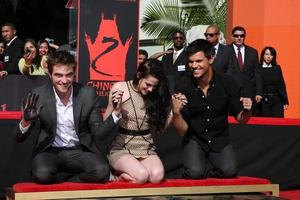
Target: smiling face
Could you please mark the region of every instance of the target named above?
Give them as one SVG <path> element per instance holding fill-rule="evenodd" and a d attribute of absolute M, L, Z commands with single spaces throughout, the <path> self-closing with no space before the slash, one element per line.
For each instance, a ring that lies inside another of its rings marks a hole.
<path fill-rule="evenodd" d="M 53 66 L 53 70 L 51 74 L 49 75 L 51 79 L 53 85 L 59 97 L 60 96 L 66 96 L 70 94 L 71 92 L 71 86 L 74 80 L 74 74 L 75 74 L 73 66 L 70 66 L 62 64 L 57 64 Z"/>
<path fill-rule="evenodd" d="M 211 69 L 210 65 L 212 64 L 214 59 L 212 55 L 212 57 L 208 59 L 205 55 L 203 51 L 199 51 L 189 56 L 188 61 L 189 68 L 190 68 L 194 77 L 199 80 L 199 79 L 203 79 L 207 77 L 208 75 L 209 70 L 211 70 Z"/>
<path fill-rule="evenodd" d="M 48 55 L 49 51 L 49 47 L 48 43 L 44 42 L 40 44 L 39 51 L 39 55 L 41 56 Z"/>
<path fill-rule="evenodd" d="M 159 84 L 159 80 L 153 76 L 151 75 L 149 75 L 144 78 L 142 78 L 139 80 L 137 88 L 139 92 L 143 95 L 147 95 L 155 90 L 158 84 Z"/>

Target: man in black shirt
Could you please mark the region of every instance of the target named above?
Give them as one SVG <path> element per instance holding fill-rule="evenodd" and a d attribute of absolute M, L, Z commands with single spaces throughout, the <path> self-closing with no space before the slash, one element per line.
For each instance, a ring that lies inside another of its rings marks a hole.
<path fill-rule="evenodd" d="M 249 98 L 240 97 L 240 90 L 234 79 L 227 75 L 213 70 L 211 66 L 214 60 L 212 46 L 207 40 L 200 39 L 191 43 L 187 49 L 188 65 L 192 72 L 192 76 L 188 77 L 177 84 L 176 88 L 177 92 L 173 97 L 173 123 L 177 131 L 180 135 L 184 135 L 183 164 L 184 168 L 183 173 L 184 178 L 196 179 L 210 177 L 233 177 L 237 174 L 236 163 L 233 149 L 229 141 L 229 131 L 228 118 L 229 110 L 239 123 L 246 123 L 251 115 L 252 100 Z"/>

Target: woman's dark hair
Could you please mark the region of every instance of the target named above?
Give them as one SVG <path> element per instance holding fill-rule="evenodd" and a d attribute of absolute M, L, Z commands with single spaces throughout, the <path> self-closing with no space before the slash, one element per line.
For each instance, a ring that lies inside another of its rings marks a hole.
<path fill-rule="evenodd" d="M 28 42 L 32 44 L 33 44 L 33 45 L 36 49 L 36 57 L 34 58 L 32 63 L 35 65 L 36 65 L 37 68 L 40 68 L 41 66 L 41 56 L 39 54 L 39 50 L 35 41 L 33 41 L 35 40 L 31 38 L 27 38 L 24 43 L 24 48 L 27 42 L 28 44 Z M 34 70 L 32 67 L 32 71 Z"/>
<path fill-rule="evenodd" d="M 273 58 L 271 62 L 272 66 L 273 66 L 277 65 L 276 56 L 277 58 L 277 53 L 275 49 L 276 48 L 270 47 L 272 46 L 268 46 L 264 48 L 261 53 L 260 58 L 260 63 L 262 66 L 264 59 L 264 55 L 267 49 L 268 51 L 269 49 L 271 56 L 272 54 Z"/>
<path fill-rule="evenodd" d="M 138 85 L 140 80 L 149 76 L 153 76 L 159 80 L 159 82 L 155 90 L 149 93 L 148 95 L 144 96 L 146 111 L 148 115 L 150 120 L 151 130 L 155 132 L 157 131 L 161 133 L 164 129 L 166 121 L 170 113 L 171 109 L 171 96 L 169 91 L 168 82 L 167 78 L 162 67 L 161 61 L 154 59 L 149 59 L 139 65 L 137 72 L 134 77 L 133 81 L 133 85 Z"/>

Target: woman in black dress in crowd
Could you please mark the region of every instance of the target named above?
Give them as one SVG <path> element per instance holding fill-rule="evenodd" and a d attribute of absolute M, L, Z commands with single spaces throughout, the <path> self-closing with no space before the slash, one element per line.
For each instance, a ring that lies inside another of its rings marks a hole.
<path fill-rule="evenodd" d="M 260 63 L 260 67 L 259 67 L 263 85 L 263 99 L 261 103 L 261 112 L 262 116 L 267 117 L 284 117 L 284 110 L 287 109 L 289 104 L 286 89 L 285 83 L 280 65 L 277 64 L 276 59 L 276 50 L 272 47 L 266 47 L 261 51 Z"/>

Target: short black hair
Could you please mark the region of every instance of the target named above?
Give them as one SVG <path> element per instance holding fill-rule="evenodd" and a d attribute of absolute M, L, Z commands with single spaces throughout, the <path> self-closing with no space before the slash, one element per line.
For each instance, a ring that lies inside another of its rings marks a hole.
<path fill-rule="evenodd" d="M 185 40 L 185 33 L 184 32 L 180 30 L 176 30 L 176 31 L 172 33 L 172 39 L 173 39 L 176 33 L 182 34 Z"/>
<path fill-rule="evenodd" d="M 16 30 L 16 28 L 14 24 L 9 22 L 4 22 L 6 23 L 2 24 L 1 28 L 5 26 L 9 26 L 11 29 Z"/>
<path fill-rule="evenodd" d="M 142 54 L 140 55 L 145 55 L 147 60 L 148 56 L 148 52 L 147 51 L 143 49 L 139 49 L 139 55 Z"/>
<path fill-rule="evenodd" d="M 243 31 L 246 36 L 246 31 L 244 27 L 240 26 L 235 26 L 232 30 L 231 34 L 232 34 L 233 36 L 234 32 L 239 31 Z"/>
<path fill-rule="evenodd" d="M 213 46 L 211 43 L 204 39 L 198 39 L 189 44 L 186 51 L 187 51 L 187 56 L 189 57 L 194 54 L 201 51 L 204 53 L 205 57 L 209 59 L 214 55 Z"/>

